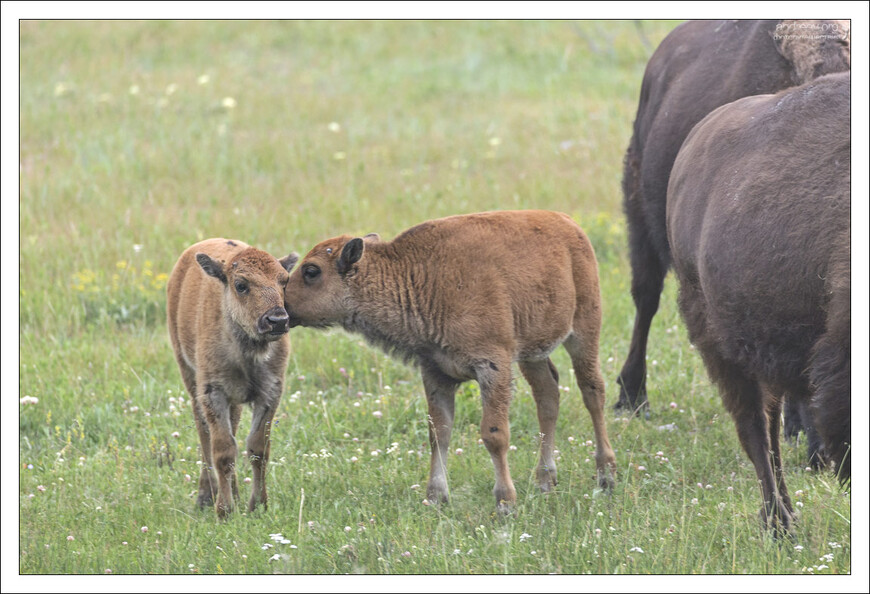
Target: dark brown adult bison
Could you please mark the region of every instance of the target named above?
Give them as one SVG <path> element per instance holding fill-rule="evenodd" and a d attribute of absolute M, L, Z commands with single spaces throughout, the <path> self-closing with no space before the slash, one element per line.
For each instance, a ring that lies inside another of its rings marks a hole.
<path fill-rule="evenodd" d="M 184 383 L 190 395 L 204 460 L 199 481 L 198 506 L 205 507 L 214 504 L 219 518 L 230 514 L 239 495 L 235 467 L 238 451 L 235 437 L 244 403 L 253 406 L 252 428 L 245 445 L 254 470 L 249 510 L 267 503 L 265 476 L 269 457 L 271 421 L 281 398 L 289 347 L 289 320 L 283 305 L 283 291 L 297 257 L 294 253 L 279 261 L 267 253 L 238 241 L 216 238 L 200 242 L 186 249 L 174 267 L 167 285 L 168 330 Z"/>
<path fill-rule="evenodd" d="M 648 407 L 646 388 L 646 347 L 651 322 L 658 308 L 663 282 L 672 260 L 665 225 L 666 190 L 674 159 L 692 127 L 717 107 L 746 96 L 772 93 L 807 82 L 821 75 L 848 70 L 851 66 L 847 23 L 832 21 L 694 21 L 680 25 L 664 39 L 651 58 L 645 71 L 633 133 L 624 161 L 623 194 L 628 226 L 632 275 L 631 291 L 636 307 L 636 317 L 628 356 L 619 375 L 620 395 L 616 407 L 634 410 Z"/>
<path fill-rule="evenodd" d="M 762 517 L 767 525 L 787 531 L 792 521 L 792 510 L 781 468 L 779 433 L 782 394 L 808 400 L 828 455 L 833 461 L 841 481 L 850 479 L 851 406 L 850 213 L 850 73 L 825 76 L 799 87 L 774 94 L 744 98 L 715 110 L 692 130 L 679 153 L 670 176 L 667 201 L 667 235 L 680 288 L 679 305 L 690 335 L 734 420 L 741 444 L 754 464 L 763 495 Z"/>
<path fill-rule="evenodd" d="M 597 445 L 595 458 L 600 486 L 611 487 L 616 461 L 607 436 L 604 417 L 605 393 L 598 358 L 601 313 L 597 266 L 592 246 L 581 229 L 565 214 L 543 211 L 505 211 L 456 216 L 421 223 L 386 243 L 374 235 L 359 239 L 346 235 L 323 241 L 312 249 L 293 272 L 284 295 L 291 326 L 325 327 L 338 325 L 419 366 L 428 403 L 431 467 L 426 496 L 435 503 L 448 500 L 446 461 L 453 420 L 455 391 L 462 382 L 475 379 L 480 384 L 482 407 L 481 435 L 497 473 L 494 493 L 499 511 L 508 511 L 517 501 L 507 462 L 510 433 L 508 411 L 511 398 L 512 362 L 518 362 L 535 398 L 542 440 L 536 478 L 541 489 L 548 492 L 556 483 L 554 433 L 559 407 L 558 374 L 548 355 L 562 343 L 570 355 L 585 406 L 591 414 Z"/>

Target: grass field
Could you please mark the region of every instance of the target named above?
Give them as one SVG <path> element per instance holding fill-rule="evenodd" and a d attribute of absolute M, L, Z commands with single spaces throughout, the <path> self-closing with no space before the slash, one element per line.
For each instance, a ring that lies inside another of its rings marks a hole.
<path fill-rule="evenodd" d="M 492 464 L 478 438 L 479 390 L 469 383 L 460 390 L 448 469 L 452 501 L 442 508 L 424 505 L 428 460 L 426 405 L 418 372 L 342 333 L 294 329 L 285 392 L 273 431 L 269 510 L 236 514 L 225 523 L 193 506 L 200 460 L 193 420 L 165 328 L 165 280 L 178 255 L 190 244 L 211 236 L 236 237 L 280 256 L 336 234 L 379 232 L 385 239 L 424 219 L 490 209 L 543 208 L 568 212 L 587 230 L 599 258 L 604 311 L 601 359 L 611 405 L 619 392 L 615 377 L 627 353 L 634 313 L 620 193 L 621 166 L 647 58 L 673 22 L 292 22 L 55 22 L 20 23 L 19 285 L 19 572 L 23 574 L 236 574 L 240 573 L 517 574 L 846 574 L 851 572 L 851 497 L 840 492 L 832 475 L 805 471 L 803 446 L 785 444 L 787 482 L 800 513 L 791 539 L 775 543 L 759 530 L 760 491 L 732 424 L 684 332 L 670 277 L 649 343 L 650 420 L 606 416 L 620 474 L 611 496 L 595 489 L 591 423 L 562 349 L 553 355 L 565 388 L 557 434 L 559 486 L 546 497 L 534 485 L 538 424 L 528 385 L 519 376 L 511 413 L 511 466 L 519 495 L 516 515 L 504 519 L 494 515 Z M 250 463 L 240 460 L 240 478 L 250 477 Z M 245 436 L 251 416 L 246 410 L 240 431 Z"/>

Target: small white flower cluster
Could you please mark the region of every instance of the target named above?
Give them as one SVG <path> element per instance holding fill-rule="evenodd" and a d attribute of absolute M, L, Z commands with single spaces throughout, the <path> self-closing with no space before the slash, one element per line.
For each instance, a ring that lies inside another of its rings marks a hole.
<path fill-rule="evenodd" d="M 281 544 L 289 544 L 292 542 L 291 541 L 287 539 L 280 533 L 272 533 L 274 534 L 270 534 L 270 539 Z"/>
<path fill-rule="evenodd" d="M 184 406 L 186 401 L 183 396 L 174 397 L 170 395 L 169 400 L 169 411 L 172 416 L 177 417 L 181 416 L 179 409 Z"/>
<path fill-rule="evenodd" d="M 304 458 L 315 458 L 313 459 L 322 458 L 330 458 L 334 455 L 325 448 L 321 448 L 319 453 L 303 453 L 302 456 Z"/>
<path fill-rule="evenodd" d="M 21 405 L 34 405 L 38 403 L 39 402 L 38 398 L 30 396 L 31 395 L 26 395 L 19 400 L 19 401 Z"/>

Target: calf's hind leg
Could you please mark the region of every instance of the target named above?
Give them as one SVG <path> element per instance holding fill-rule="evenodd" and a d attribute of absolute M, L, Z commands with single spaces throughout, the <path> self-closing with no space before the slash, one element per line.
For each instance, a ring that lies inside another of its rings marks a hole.
<path fill-rule="evenodd" d="M 237 433 L 242 411 L 242 405 L 238 404 L 235 404 L 230 406 L 230 416 L 232 435 L 235 439 Z M 234 501 L 239 503 L 240 497 L 238 487 L 237 473 L 234 468 L 231 478 L 231 489 Z"/>
<path fill-rule="evenodd" d="M 614 486 L 616 470 L 615 455 L 609 442 L 604 415 L 605 399 L 604 381 L 598 365 L 598 331 L 589 327 L 581 340 L 575 332 L 566 339 L 564 345 L 571 357 L 577 381 L 582 394 L 584 404 L 591 416 L 596 440 L 596 450 L 595 455 L 598 483 L 601 488 L 610 489 Z"/>
<path fill-rule="evenodd" d="M 557 483 L 557 472 L 553 454 L 554 450 L 554 434 L 559 411 L 560 394 L 558 387 L 558 373 L 549 358 L 544 360 L 528 361 L 519 361 L 519 368 L 530 385 L 537 409 L 541 438 L 540 456 L 536 471 L 536 478 L 542 491 L 549 492 Z"/>
<path fill-rule="evenodd" d="M 184 383 L 190 396 L 191 406 L 200 443 L 203 458 L 198 485 L 198 491 L 196 505 L 201 509 L 212 507 L 217 490 L 217 483 L 213 476 L 212 469 L 211 444 L 208 425 L 201 410 L 195 377 L 195 371 L 187 366 L 186 362 L 179 358 L 179 365 Z"/>
<path fill-rule="evenodd" d="M 201 508 L 212 507 L 214 503 L 214 498 L 217 493 L 217 482 L 213 474 L 212 448 L 209 427 L 203 413 L 200 409 L 200 404 L 195 398 L 192 404 L 194 410 L 195 422 L 199 436 L 202 453 L 203 463 L 201 468 L 198 486 L 197 506 Z"/>
<path fill-rule="evenodd" d="M 516 502 L 516 492 L 510 474 L 507 458 L 509 446 L 510 432 L 508 414 L 511 397 L 511 358 L 507 356 L 483 364 L 477 371 L 477 379 L 481 389 L 482 409 L 481 436 L 490 455 L 495 469 L 496 481 L 493 491 L 499 513 L 510 513 Z"/>

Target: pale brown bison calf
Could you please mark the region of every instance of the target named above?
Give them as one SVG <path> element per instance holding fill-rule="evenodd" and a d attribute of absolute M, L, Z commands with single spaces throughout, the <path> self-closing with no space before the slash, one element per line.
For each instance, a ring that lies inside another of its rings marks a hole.
<path fill-rule="evenodd" d="M 269 254 L 238 241 L 217 238 L 203 241 L 188 248 L 179 258 L 168 280 L 168 329 L 183 380 L 190 395 L 204 460 L 199 481 L 198 506 L 205 507 L 215 503 L 218 516 L 223 517 L 230 513 L 239 497 L 235 469 L 238 450 L 235 437 L 244 403 L 253 405 L 252 427 L 245 446 L 253 467 L 253 490 L 248 509 L 267 502 L 265 475 L 269 454 L 269 436 L 272 418 L 281 398 L 289 345 L 287 314 L 283 307 L 283 291 L 289 277 L 288 272 L 299 258 L 293 253 L 279 261 Z M 217 472 L 216 484 L 211 469 Z"/>
<path fill-rule="evenodd" d="M 336 325 L 365 336 L 369 341 L 420 366 L 429 408 L 431 463 L 427 494 L 430 501 L 447 501 L 448 493 L 445 465 L 453 422 L 455 389 L 464 381 L 475 380 L 480 384 L 483 409 L 480 433 L 494 463 L 496 478 L 494 493 L 500 511 L 507 511 L 517 501 L 507 462 L 510 432 L 508 414 L 514 360 L 530 384 L 537 407 L 542 441 L 536 475 L 541 489 L 548 492 L 557 482 L 553 456 L 554 436 L 560 397 L 557 372 L 548 355 L 562 343 L 569 352 L 585 404 L 592 417 L 597 444 L 596 459 L 599 485 L 612 487 L 616 461 L 607 436 L 603 412 L 605 391 L 598 358 L 601 309 L 595 252 L 582 230 L 565 214 L 541 211 L 515 211 L 455 216 L 426 222 L 406 230 L 392 241 L 382 242 L 375 234 L 358 239 L 347 235 L 320 242 L 304 258 L 285 289 L 285 303 L 292 326 L 326 327 Z"/>

